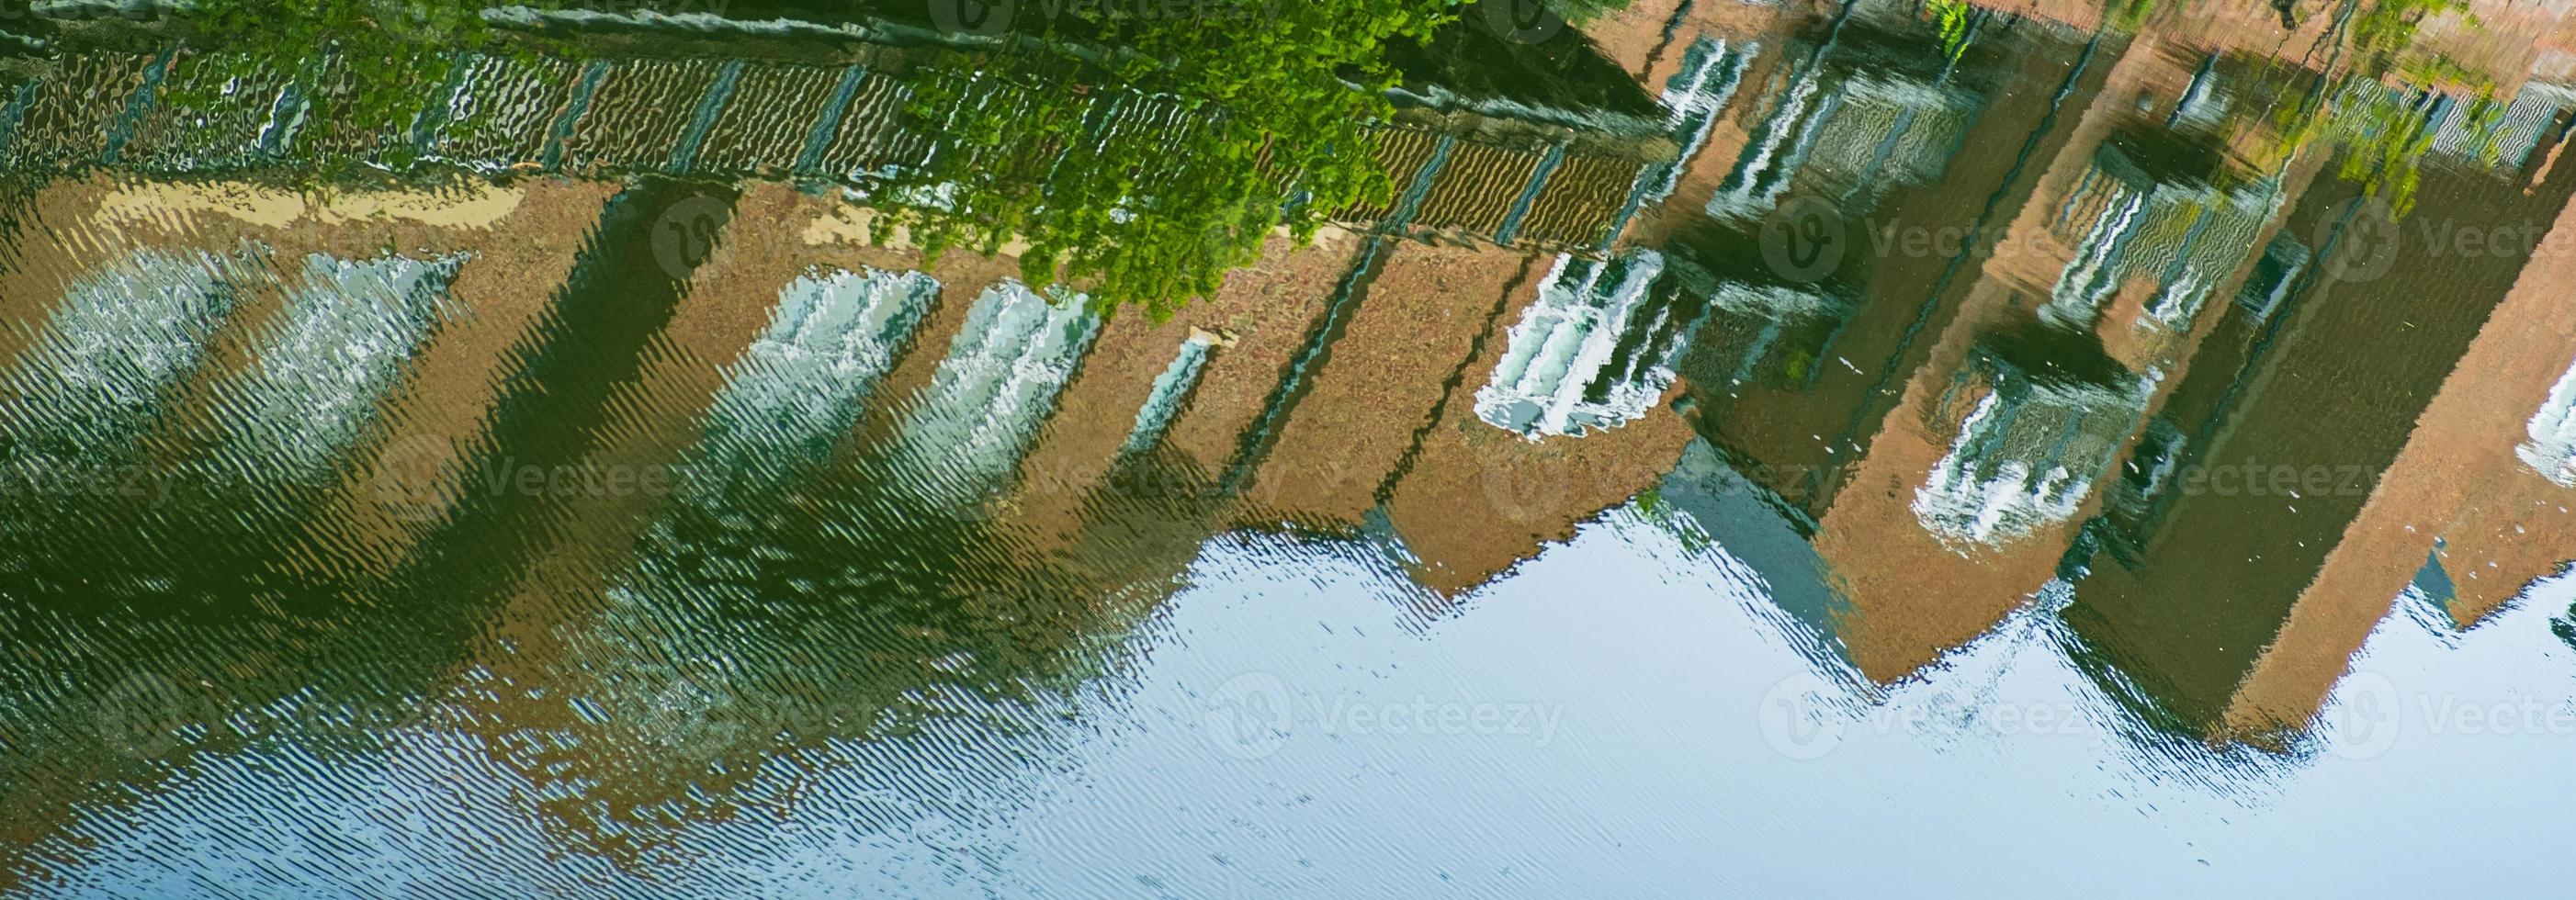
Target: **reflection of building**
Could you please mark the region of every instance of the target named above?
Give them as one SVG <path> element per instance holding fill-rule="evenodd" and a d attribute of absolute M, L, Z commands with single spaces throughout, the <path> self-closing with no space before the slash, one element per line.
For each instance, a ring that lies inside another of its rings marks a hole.
<path fill-rule="evenodd" d="M 2477 358 L 2473 338 L 2521 326 L 2488 314 L 2511 294 L 2540 289 L 2521 254 L 2466 254 L 2425 246 L 2409 221 L 2384 264 L 2352 255 L 2355 185 L 2321 178 L 2298 197 L 2283 236 L 2324 236 L 2311 255 L 2336 265 L 2295 264 L 2308 253 L 2281 253 L 2277 237 L 2258 272 L 2286 274 L 2293 284 L 2241 290 L 2229 305 L 2165 403 L 2120 488 L 2120 497 L 2088 533 L 2101 552 L 2070 557 L 2086 570 L 2064 615 L 2080 642 L 2078 659 L 2155 718 L 2204 734 L 2225 723 L 2240 732 L 2298 726 L 2313 712 L 2355 648 L 2443 538 L 2436 565 L 2491 607 L 2501 588 L 2543 573 L 2518 560 L 2520 575 L 2462 569 L 2461 541 L 2488 545 L 2497 526 L 2443 520 L 2482 479 L 2453 467 L 2494 473 L 2511 456 L 2503 425 L 2435 431 L 2437 420 L 2465 415 L 2432 408 L 2438 392 L 2455 391 L 2489 418 L 2500 405 L 2464 380 Z M 2576 179 L 2557 175 L 2527 196 L 2520 181 L 2473 168 L 2426 164 L 2414 217 L 2426 221 L 2480 221 L 2520 235 L 2556 219 Z M 2553 374 L 2515 379 L 2530 390 L 2507 421 L 2522 422 Z"/>
<path fill-rule="evenodd" d="M 1696 403 L 1700 430 L 1730 458 L 1757 464 L 1747 473 L 1810 523 L 1830 506 L 1862 444 L 1897 405 L 1903 374 L 1920 367 L 1963 304 L 1981 268 L 1995 264 L 1970 246 L 1992 238 L 2041 181 L 2039 161 L 2060 153 L 2108 68 L 2073 37 L 2036 29 L 2001 30 L 1979 41 L 1942 89 L 1964 95 L 1943 107 L 1976 109 L 1976 125 L 1948 143 L 1937 180 L 1881 185 L 1855 199 L 1827 193 L 1847 225 L 1840 261 L 1828 272 L 1775 273 L 1765 264 L 1757 225 L 1714 223 L 1672 229 L 1666 256 L 1695 263 L 1718 280 L 1705 324 L 1675 366 Z M 1866 21 L 1844 23 L 1841 38 L 1807 69 L 1874 63 L 1880 56 L 1911 56 L 1889 71 L 1916 72 L 1941 55 L 1936 42 L 1890 51 Z M 1759 168 L 1769 131 L 1737 156 L 1737 169 Z M 1739 170 L 1721 194 L 1748 183 Z M 1770 100 L 1779 102 L 1788 88 L 1776 84 Z M 1906 40 L 1931 41 L 1918 31 Z"/>
<path fill-rule="evenodd" d="M 907 466 L 921 420 L 973 421 L 1000 406 L 953 399 L 1013 396 L 966 365 L 987 355 L 969 334 L 1036 347 L 1056 307 L 1023 309 L 1036 328 L 1007 328 L 1006 266 L 954 258 L 916 276 L 881 252 L 861 258 L 803 223 L 823 211 L 814 202 L 760 189 L 738 202 L 726 239 L 648 342 L 651 360 L 594 401 L 619 413 L 558 450 L 580 467 L 641 466 L 716 460 L 726 483 L 760 486 L 737 493 L 573 500 L 526 511 L 556 523 L 497 589 L 508 603 L 457 678 L 495 755 L 534 784 L 548 822 L 577 847 L 619 856 L 649 851 L 672 824 L 764 802 L 756 762 L 782 752 L 829 754 L 926 720 L 1022 712 L 1015 690 L 1090 658 L 1168 590 L 1201 541 L 1245 510 L 1184 493 L 1166 504 L 1138 469 L 1196 460 L 1175 438 L 1200 415 L 1245 421 L 1233 405 L 1206 401 L 1248 393 L 1225 379 L 1280 380 L 1280 369 L 1222 365 L 1243 358 L 1203 330 L 1119 318 L 1093 335 L 1077 363 L 991 367 L 1061 381 L 1057 409 L 1079 401 L 1108 425 L 1095 429 L 1036 412 L 1013 496 L 985 521 L 958 521 L 879 477 Z M 1669 415 L 1587 440 L 1533 443 L 1474 421 L 1466 396 L 1503 351 L 1502 324 L 1532 302 L 1545 260 L 1513 253 L 1429 250 L 1404 244 L 1381 265 L 1267 460 L 1306 459 L 1359 432 L 1345 417 L 1389 413 L 1399 424 L 1388 470 L 1353 474 L 1371 492 L 1391 483 L 1383 515 L 1436 579 L 1469 587 L 1586 517 L 1654 482 L 1689 431 Z M 1494 455 L 1541 479 L 1614 461 L 1620 472 L 1556 497 L 1496 491 Z M 1117 461 L 1084 482 L 1041 487 L 1072 447 L 1111 448 Z M 853 472 L 777 470 L 819 443 L 836 443 Z M 878 340 L 906 316 L 934 277 L 940 290 L 911 341 Z M 1493 528 L 1458 512 L 1461 492 L 1527 527 Z M 1417 339 L 1458 348 L 1456 356 L 1394 369 Z M 1213 305 L 1184 312 L 1208 323 L 1273 311 Z M 985 536 L 1061 534 L 1038 555 Z M 1257 481 L 1246 502 L 1339 502 L 1344 496 L 1266 495 Z M 847 665 L 812 665 L 854 642 L 872 653 Z M 451 529 L 496 529 L 502 519 L 469 512 Z M 1085 491 L 1087 501 L 1059 507 L 1039 490 Z M 1509 537 L 1495 546 L 1443 543 L 1483 533 Z M 879 349 L 905 344 L 889 368 Z"/>
<path fill-rule="evenodd" d="M 1090 660 L 1168 589 L 1200 543 L 1240 509 L 1138 510 L 1133 467 L 1193 464 L 1206 436 L 1260 417 L 1228 398 L 1275 396 L 1282 366 L 1220 342 L 1256 334 L 1293 344 L 1314 296 L 1248 294 L 1192 312 L 1229 333 L 1135 324 L 1124 345 L 1143 365 L 1095 367 L 1077 347 L 1035 356 L 996 349 L 1011 341 L 1045 350 L 1047 321 L 1078 306 L 1022 308 L 1033 328 L 1008 328 L 1007 264 L 956 257 L 929 273 L 897 251 L 848 247 L 825 218 L 833 202 L 772 187 L 712 198 L 723 238 L 703 263 L 673 271 L 642 238 L 691 188 L 651 182 L 614 196 L 545 184 L 531 193 L 592 206 L 562 232 L 588 236 L 571 258 L 408 234 L 398 244 L 459 257 L 439 301 L 476 313 L 402 332 L 363 322 L 340 331 L 411 347 L 390 381 L 376 365 L 334 370 L 374 400 L 370 431 L 330 453 L 351 481 L 316 499 L 315 532 L 370 528 L 365 595 L 439 625 L 313 633 L 315 642 L 393 632 L 416 644 L 389 686 L 406 700 L 455 704 L 467 736 L 528 785 L 550 828 L 576 850 L 618 856 L 651 849 L 672 824 L 760 802 L 740 789 L 771 753 L 821 751 L 878 738 L 888 726 L 860 712 L 935 717 L 955 712 L 911 699 L 960 690 L 1009 715 L 1013 690 Z M 1310 372 L 1313 392 L 1288 419 L 1274 459 L 1326 455 L 1373 398 L 1397 421 L 1383 470 L 1355 473 L 1374 518 L 1395 523 L 1436 586 L 1463 591 L 1654 481 L 1689 431 L 1667 415 L 1588 440 L 1534 444 L 1474 421 L 1469 396 L 1506 348 L 1500 332 L 1536 298 L 1543 257 L 1396 244 L 1370 273 L 1355 314 Z M 923 420 L 1023 438 L 1030 455 L 977 469 L 1005 488 L 1070 431 L 990 398 L 1037 395 L 1010 387 L 1015 376 L 1042 383 L 1058 397 L 1135 398 L 1107 408 L 1122 462 L 1092 487 L 1127 496 L 1077 509 L 1073 534 L 1015 584 L 993 562 L 1014 546 L 980 542 L 985 523 L 940 521 L 936 506 L 869 483 L 884 455 L 907 453 Z M 239 364 L 177 379 L 180 395 L 209 401 L 287 393 L 265 365 L 302 333 L 288 293 L 239 345 Z M 378 478 L 413 461 L 405 447 L 437 447 L 420 492 L 386 497 Z M 376 279 L 396 312 L 438 310 L 402 278 Z M 1454 349 L 1403 368 L 1392 391 L 1375 381 L 1409 357 L 1407 337 Z M 582 484 L 523 495 L 516 474 L 576 472 Z M 253 559 L 305 552 L 273 541 L 240 543 L 226 558 Z M 617 474 L 667 470 L 683 480 L 666 496 Z M 361 404 L 335 400 L 300 407 L 343 424 Z M 1495 529 L 1456 513 L 1461 498 L 1515 524 Z M 1605 473 L 1560 494 L 1541 489 L 1567 470 Z M 243 446 L 282 439 L 277 427 L 248 427 Z M 375 680 L 383 670 L 354 665 L 332 673 Z M 859 461 L 858 475 L 804 462 Z M 1304 260 L 1265 276 L 1290 285 Z M 834 656 L 855 643 L 875 651 L 863 660 Z M 210 671 L 260 668 L 227 660 Z M 1104 327 L 1089 351 L 1111 347 Z"/>
<path fill-rule="evenodd" d="M 365 460 L 406 439 L 462 433 L 491 410 L 482 383 L 502 380 L 489 364 L 458 380 L 458 362 L 505 357 L 523 304 L 559 282 L 581 228 L 598 221 L 604 187 L 548 183 L 435 196 L 352 192 L 321 203 L 243 183 L 176 184 L 92 178 L 57 181 L 31 193 L 0 245 L 0 310 L 29 344 L 0 346 L 0 419 L 11 432 L 0 451 L 11 474 L 38 452 L 89 474 L 27 492 L 11 485 L 5 539 L 16 633 L 54 640 L 40 665 L 0 665 L 0 691 L 13 698 L 9 746 L 0 753 L 0 805 L 13 810 L 6 844 L 27 849 L 81 805 L 123 803 L 204 752 L 230 752 L 263 722 L 392 723 L 409 696 L 449 663 L 456 633 L 477 627 L 470 592 L 440 593 L 427 603 L 356 603 L 372 573 L 352 559 L 410 543 L 379 518 Z M 0 879 L 32 872 L 11 860 Z"/>
<path fill-rule="evenodd" d="M 2236 185 L 2150 152 L 2097 58 L 2031 38 L 2015 85 L 1910 112 L 1893 104 L 1933 82 L 1849 77 L 1784 123 L 1776 150 L 1789 189 L 1819 188 L 1900 222 L 2009 233 L 2025 259 L 1878 252 L 1804 283 L 1767 271 L 1743 229 L 1681 230 L 1603 259 L 1336 232 L 1230 277 L 1221 295 L 1160 325 L 1135 313 L 1100 319 L 1008 278 L 1008 262 L 917 255 L 848 242 L 838 198 L 709 188 L 724 240 L 710 257 L 673 270 L 649 240 L 668 204 L 697 190 L 657 181 L 628 189 L 535 180 L 479 225 L 190 205 L 183 189 L 76 182 L 37 205 L 186 211 L 222 227 L 141 225 L 140 239 L 64 241 L 59 217 L 0 249 L 0 427 L 82 455 L 125 448 L 192 462 L 231 448 L 345 466 L 322 498 L 291 496 L 279 471 L 186 513 L 100 503 L 100 521 L 25 516 L 0 526 L 148 538 L 64 549 L 11 624 L 76 637 L 57 658 L 0 666 L 12 845 L 31 845 L 82 803 L 132 793 L 95 757 L 95 737 L 24 742 L 20 722 L 83 724 L 50 684 L 112 680 L 139 654 L 248 705 L 310 701 L 325 713 L 385 691 L 466 714 L 434 723 L 491 755 L 577 852 L 647 848 L 700 818 L 770 803 L 780 780 L 876 792 L 885 772 L 866 763 L 909 727 L 964 748 L 970 765 L 1031 766 L 1062 747 L 1065 683 L 1114 685 L 1120 644 L 1176 585 L 1211 534 L 1282 525 L 1362 537 L 1432 596 L 1430 608 L 1471 590 L 1633 497 L 1647 518 L 1686 514 L 1758 580 L 1817 659 L 1884 680 L 1914 673 L 2055 577 L 2068 577 L 2078 659 L 2115 689 L 2196 729 L 2222 714 L 2241 729 L 2298 720 L 2431 552 L 2448 614 L 2466 624 L 2566 553 L 2576 235 L 2554 232 L 2548 262 L 2407 257 L 2379 281 L 2342 282 L 2331 241 L 2350 195 L 2303 171 Z M 802 91 L 863 90 L 841 70 L 780 74 L 718 64 L 645 69 L 650 85 L 593 82 L 624 122 L 674 98 L 767 77 Z M 1442 171 L 1530 186 L 1537 165 L 1425 141 L 1403 205 L 1491 218 L 1492 194 L 1442 192 Z M 2570 190 L 2566 176 L 2530 200 L 2485 173 L 2429 175 L 2422 215 L 2541 220 Z M 595 128 L 565 152 L 648 159 L 678 141 L 746 167 L 801 165 L 775 142 Z M 116 628 L 55 599 L 198 597 L 227 615 Z M 297 526 L 240 542 L 218 513 L 252 510 Z M 572 494 L 517 495 L 516 473 L 574 471 Z M 1705 85 L 1711 44 L 1691 43 L 1684 72 Z M 1941 116 L 1972 108 L 1986 128 L 1951 135 Z M 675 469 L 670 494 L 629 475 Z M 59 574 L 137 573 L 111 587 Z"/>
<path fill-rule="evenodd" d="M 2138 434 L 2208 327 L 2211 296 L 2236 296 L 2276 218 L 2267 181 L 2233 193 L 2204 187 L 2222 177 L 2202 137 L 2157 146 L 2136 139 L 2141 105 L 2106 101 L 2189 84 L 2168 58 L 2143 41 L 2108 59 L 2073 52 L 2080 65 L 2053 66 L 2082 115 L 1997 102 L 1981 118 L 2035 122 L 2011 146 L 2047 164 L 2004 168 L 2009 191 L 1986 187 L 1987 211 L 1960 227 L 1954 255 L 1900 283 L 1850 286 L 1840 271 L 1810 287 L 1744 289 L 1719 306 L 1711 330 L 1734 324 L 1735 335 L 1712 334 L 1688 371 L 1704 403 L 1699 422 L 1716 447 L 1807 531 L 1834 594 L 1829 637 L 1866 677 L 1900 678 L 1988 629 L 2046 585 Z M 1911 377 L 1808 411 L 1836 382 L 1863 385 L 1876 374 Z M 1864 277 L 1904 271 L 1893 260 L 1864 258 Z M 1960 153 L 1952 176 L 1992 159 L 1988 153 Z M 1851 354 L 1880 329 L 1884 357 Z M 1922 306 L 1889 316 L 1881 291 Z M 1882 210 L 1910 199 L 1901 189 L 1877 202 Z M 1938 340 L 1915 344 L 1910 336 L 1929 327 Z M 1884 258 L 1895 240 L 1873 235 Z M 1980 127 L 1966 141 L 1990 140 Z"/>

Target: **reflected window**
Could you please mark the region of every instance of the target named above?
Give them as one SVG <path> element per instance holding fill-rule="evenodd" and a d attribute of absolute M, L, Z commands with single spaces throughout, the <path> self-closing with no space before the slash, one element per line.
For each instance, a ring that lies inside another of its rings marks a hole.
<path fill-rule="evenodd" d="M 967 502 L 994 486 L 1013 469 L 1101 326 L 1085 296 L 1057 287 L 1042 295 L 1014 279 L 988 287 L 976 302 L 902 434 L 899 454 L 932 475 L 922 487 L 944 501 Z"/>
<path fill-rule="evenodd" d="M 2153 287 L 2140 321 L 2171 331 L 2187 331 L 2196 315 L 2251 248 L 2280 197 L 2271 180 L 2225 192 L 2195 180 L 2158 181 L 2118 148 L 2106 144 L 2061 208 L 2051 230 L 2075 247 L 2074 258 L 2062 270 L 2041 315 L 2052 322 L 2075 328 L 2093 328 L 2105 307 L 2126 285 L 2143 281 Z"/>
<path fill-rule="evenodd" d="M 454 315 L 446 290 L 464 256 L 447 256 L 424 261 L 397 256 L 355 261 L 316 254 L 306 257 L 301 282 L 259 347 L 257 367 L 230 387 L 228 426 L 232 439 L 257 449 L 238 457 L 305 473 L 327 468 L 333 458 L 363 439 L 383 398 L 394 389 L 411 359 L 440 322 Z"/>
<path fill-rule="evenodd" d="M 782 290 L 767 329 L 726 372 L 727 381 L 710 414 L 708 447 L 713 463 L 729 471 L 773 462 L 780 454 L 802 459 L 826 451 L 859 417 L 864 402 L 937 298 L 940 282 L 919 272 L 888 272 L 865 268 L 858 272 L 818 269 L 800 277 Z"/>
<path fill-rule="evenodd" d="M 1670 79 L 1660 100 L 1669 111 L 1671 131 L 1683 144 L 1674 160 L 1657 165 L 1642 188 L 1641 201 L 1649 203 L 1667 198 L 1676 188 L 1686 165 L 1704 146 L 1721 111 L 1734 94 L 1759 45 L 1749 44 L 1734 49 L 1721 39 L 1702 37 L 1691 46 L 1682 70 Z"/>
<path fill-rule="evenodd" d="M 1688 296 L 1681 278 L 1658 284 L 1666 266 L 1662 254 L 1642 249 L 1603 263 L 1560 255 L 1535 300 L 1509 332 L 1507 348 L 1488 384 L 1477 392 L 1477 414 L 1484 422 L 1533 439 L 1549 434 L 1580 435 L 1587 429 L 1610 429 L 1642 417 L 1677 379 L 1673 366 L 1705 313 L 1705 301 Z"/>
<path fill-rule="evenodd" d="M 2236 305 L 2256 322 L 2266 321 L 2278 310 L 2297 281 L 2310 264 L 2314 254 L 2303 244 L 2285 234 L 2277 234 L 2271 241 L 2237 297 Z"/>
<path fill-rule="evenodd" d="M 2074 517 L 2143 415 L 2151 383 L 2143 378 L 2105 383 L 2036 375 L 2031 367 L 1989 347 L 1981 347 L 1935 410 L 1934 423 L 1952 426 L 1951 446 L 1916 493 L 1912 508 L 1922 526 L 1945 540 L 2000 545 Z"/>
<path fill-rule="evenodd" d="M 1710 215 L 1739 219 L 1763 216 L 1793 189 L 1820 194 L 1843 204 L 1847 214 L 1866 212 L 1891 187 L 1936 181 L 1962 144 L 1980 105 L 1977 96 L 1948 76 L 1947 55 L 1906 24 L 1856 21 L 1837 31 L 1814 55 L 1798 64 L 1791 84 L 1777 93 L 1731 170 L 1705 208 Z M 1889 16 L 1910 20 L 1910 12 L 1891 4 L 1865 4 L 1853 14 L 1858 20 Z"/>
<path fill-rule="evenodd" d="M 2432 136 L 2427 152 L 2432 155 L 2505 171 L 2519 171 L 2544 137 L 2544 133 L 2564 113 L 2576 107 L 2576 90 L 2560 85 L 2536 81 L 2526 83 L 2501 110 L 2448 94 L 2434 97 L 2427 127 Z"/>
<path fill-rule="evenodd" d="M 32 453 L 78 458 L 106 451 L 137 439 L 161 409 L 166 393 L 203 364 L 210 340 L 235 311 L 245 284 L 262 273 L 241 258 L 200 252 L 142 250 L 77 279 L 46 321 L 42 334 L 8 376 L 8 404 L 0 422 L 20 462 Z"/>
<path fill-rule="evenodd" d="M 2527 423 L 2528 440 L 2517 448 L 2518 457 L 2542 476 L 2561 486 L 2576 487 L 2576 366 L 2572 366 L 2556 383 L 2541 407 Z"/>
<path fill-rule="evenodd" d="M 1218 341 L 1218 335 L 1194 329 L 1184 341 L 1174 359 L 1156 379 L 1129 435 L 1122 445 L 1122 454 L 1137 454 L 1148 450 L 1158 443 L 1191 391 L 1195 388 Z"/>

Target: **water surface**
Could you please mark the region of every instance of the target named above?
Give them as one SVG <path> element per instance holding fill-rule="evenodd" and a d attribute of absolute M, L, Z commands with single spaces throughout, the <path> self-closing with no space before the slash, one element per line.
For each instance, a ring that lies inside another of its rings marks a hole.
<path fill-rule="evenodd" d="M 1845 9 L 1635 10 L 1595 27 L 1601 54 L 1656 102 L 1658 155 L 1514 144 L 1471 129 L 1391 128 L 1382 155 L 1401 190 L 1300 249 L 1283 242 L 1169 321 L 1097 309 L 1075 287 L 1022 284 L 1015 263 L 863 240 L 865 174 L 919 152 L 872 70 L 750 60 L 459 60 L 446 120 L 400 135 L 471 178 L 300 196 L 262 175 L 305 163 L 256 110 L 180 134 L 145 101 L 99 119 L 69 97 L 135 99 L 197 72 L 146 56 L 75 56 L 1 98 L 0 555 L 0 890 L 31 896 L 1315 896 L 2220 895 L 2520 891 L 2567 874 L 2548 840 L 2575 826 L 2560 772 L 2575 733 L 2576 335 L 2573 172 L 2555 167 L 2576 92 L 2509 55 L 2494 116 L 2471 121 L 2459 96 L 2388 89 L 2423 136 L 2403 203 L 2332 143 L 2267 156 L 2265 104 L 2305 76 L 2201 33 L 2131 37 L 2075 20 L 1984 15 L 1963 49 L 1894 3 Z"/>

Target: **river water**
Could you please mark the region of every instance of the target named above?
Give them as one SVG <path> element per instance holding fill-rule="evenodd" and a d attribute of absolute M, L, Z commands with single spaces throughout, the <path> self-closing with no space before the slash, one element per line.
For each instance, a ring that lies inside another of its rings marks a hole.
<path fill-rule="evenodd" d="M 440 89 L 506 111 L 448 160 L 483 175 L 433 188 L 370 183 L 322 199 L 259 178 L 264 118 L 156 119 L 150 92 L 193 71 L 144 56 L 74 58 L 0 100 L 0 893 L 30 896 L 2114 896 L 2523 892 L 2564 881 L 2565 760 L 2576 739 L 2576 230 L 2561 227 L 2576 175 L 2555 165 L 2576 101 L 2541 61 L 2509 56 L 2492 116 L 2439 93 L 2351 99 L 2421 133 L 2395 169 L 2352 168 L 2349 144 L 2274 154 L 2273 109 L 2304 82 L 2205 35 L 2139 39 L 1984 13 L 1961 48 L 1900 8 L 1843 9 L 1638 9 L 1597 26 L 1606 57 L 1661 99 L 1660 154 L 1628 158 L 1419 130 L 1387 142 L 1399 196 L 1298 249 L 1284 242 L 1169 321 L 1091 312 L 1071 289 L 1020 284 L 1015 263 L 954 253 L 928 265 L 829 181 L 611 169 L 695 158 L 860 172 L 903 143 L 863 121 L 874 73 L 720 62 L 514 63 L 538 74 Z M 582 170 L 497 176 L 517 155 L 611 160 Z"/>

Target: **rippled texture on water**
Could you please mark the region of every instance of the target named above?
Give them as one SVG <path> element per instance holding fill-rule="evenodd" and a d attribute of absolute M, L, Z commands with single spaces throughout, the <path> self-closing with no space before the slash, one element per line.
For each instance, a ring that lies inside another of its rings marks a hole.
<path fill-rule="evenodd" d="M 1592 113 L 1485 100 L 1381 135 L 1394 193 L 1301 247 L 1276 239 L 1215 296 L 1159 322 L 963 251 L 928 262 L 834 184 L 930 151 L 901 125 L 903 74 L 854 62 L 461 56 L 399 140 L 471 178 L 297 193 L 263 176 L 310 160 L 293 135 L 300 76 L 222 56 L 63 52 L 22 85 L 0 67 L 0 884 L 10 896 L 1619 896 L 2526 893 L 2565 881 L 2566 749 L 2576 746 L 2576 257 L 2565 36 L 2524 5 L 2472 3 L 2490 27 L 2422 38 L 2496 92 L 2326 80 L 2273 52 L 2332 26 L 2215 9 L 2127 34 L 2079 3 L 1971 12 L 1950 39 L 1912 4 L 1866 0 L 1836 9 L 1644 0 L 1587 25 L 1593 50 L 1641 93 Z M 2337 96 L 2335 140 L 2292 141 L 2276 99 Z M 1572 118 L 1609 133 L 1551 145 L 1509 136 Z M 225 86 L 220 110 L 151 103 L 186 86 Z M 2352 136 L 2411 135 L 2392 159 Z M 1181 127 L 1139 113 L 1101 128 Z"/>

